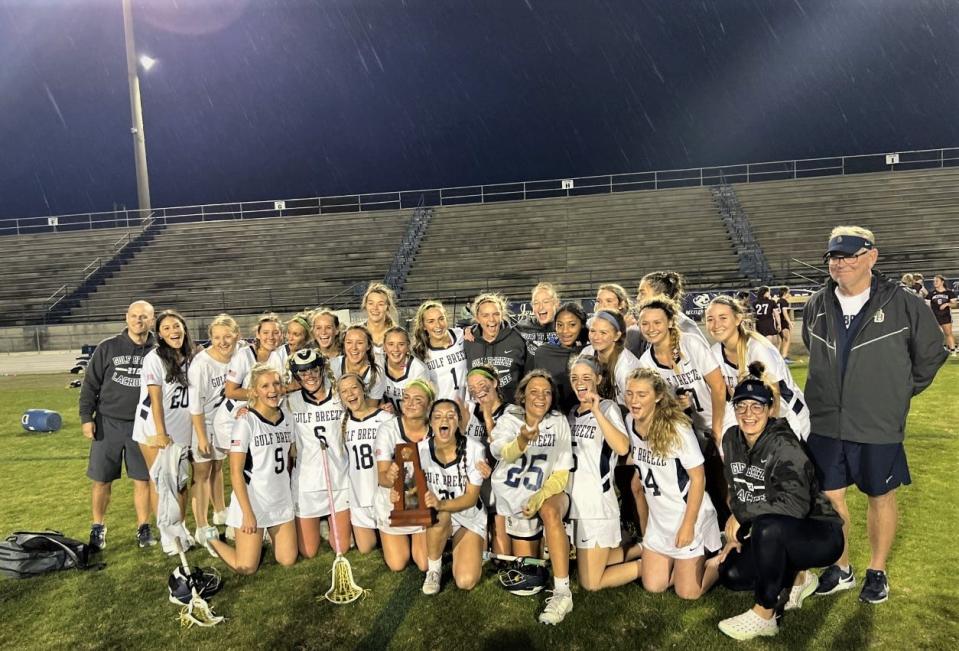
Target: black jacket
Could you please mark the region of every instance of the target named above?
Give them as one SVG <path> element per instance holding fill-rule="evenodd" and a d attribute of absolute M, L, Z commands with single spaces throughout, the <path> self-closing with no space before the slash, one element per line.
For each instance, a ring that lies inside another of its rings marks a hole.
<path fill-rule="evenodd" d="M 482 338 L 480 327 L 473 327 L 474 341 L 464 341 L 464 347 L 469 369 L 482 365 L 489 365 L 499 372 L 500 388 L 505 403 L 512 403 L 516 387 L 524 370 L 527 356 L 526 342 L 518 332 L 504 323 L 501 327 L 497 338 L 491 343 Z"/>
<path fill-rule="evenodd" d="M 841 521 L 828 499 L 819 489 L 812 462 L 785 419 L 771 419 L 751 449 L 747 446 L 745 437 L 737 425 L 726 430 L 723 439 L 724 472 L 727 482 L 731 509 L 737 520 L 744 527 L 743 536 L 749 525 L 757 516 L 768 514 L 784 515 L 802 519 L 807 518 Z"/>
<path fill-rule="evenodd" d="M 558 395 L 555 400 L 556 406 L 563 413 L 568 413 L 572 407 L 578 405 L 579 401 L 572 390 L 569 379 L 569 361 L 582 351 L 582 346 L 568 348 L 557 343 L 547 343 L 538 347 L 532 358 L 527 360 L 526 372 L 535 369 L 543 369 L 550 373 L 557 385 Z"/>
<path fill-rule="evenodd" d="M 870 297 L 853 326 L 846 331 L 840 304 L 835 294 L 836 283 L 831 280 L 810 298 L 804 309 L 802 337 L 810 355 L 808 375 L 804 393 L 810 412 L 812 432 L 826 437 L 873 444 L 897 443 L 902 441 L 911 398 L 931 384 L 938 370 L 949 356 L 943 347 L 943 335 L 931 311 L 921 298 L 903 289 L 874 270 Z"/>
<path fill-rule="evenodd" d="M 142 345 L 135 344 L 124 329 L 120 334 L 104 340 L 96 347 L 87 366 L 80 392 L 79 403 L 79 412 L 81 423 L 93 422 L 97 414 L 124 421 L 134 421 L 140 388 L 142 360 L 146 353 L 154 348 L 156 342 L 153 332 L 149 333 L 146 342 Z"/>
<path fill-rule="evenodd" d="M 532 316 L 523 319 L 517 322 L 514 327 L 527 343 L 527 355 L 531 357 L 535 353 L 536 349 L 549 341 L 551 335 L 555 335 L 555 331 L 553 321 L 544 325 L 539 323 L 536 317 Z"/>

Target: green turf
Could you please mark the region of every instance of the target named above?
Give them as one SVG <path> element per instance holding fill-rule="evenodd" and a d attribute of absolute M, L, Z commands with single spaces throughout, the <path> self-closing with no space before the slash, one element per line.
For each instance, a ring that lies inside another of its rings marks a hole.
<path fill-rule="evenodd" d="M 136 548 L 130 483 L 117 481 L 108 519 L 107 569 L 97 572 L 65 572 L 27 580 L 0 580 L 0 649 L 196 647 L 225 648 L 561 648 L 601 650 L 616 648 L 825 648 L 959 649 L 959 558 L 956 541 L 959 530 L 955 483 L 959 445 L 957 441 L 959 364 L 951 359 L 933 386 L 914 402 L 906 441 L 914 483 L 900 492 L 901 526 L 890 567 L 892 597 L 880 607 L 859 604 L 856 591 L 808 600 L 801 611 L 787 615 L 781 635 L 772 640 L 736 645 L 717 630 L 717 620 L 746 610 L 751 595 L 716 589 L 695 604 L 681 601 L 673 595 L 648 595 L 637 585 L 590 594 L 574 587 L 575 609 L 560 627 L 545 627 L 535 623 L 542 597 L 516 598 L 499 588 L 491 571 L 473 593 L 461 593 L 447 579 L 442 594 L 429 598 L 419 592 L 422 576 L 415 568 L 396 575 L 387 571 L 378 555 L 349 554 L 358 583 L 371 591 L 368 597 L 351 605 L 335 606 L 315 598 L 329 587 L 330 552 L 285 570 L 269 558 L 255 577 L 236 577 L 201 550 L 189 552 L 193 563 L 219 566 L 225 577 L 225 589 L 211 601 L 227 621 L 214 629 L 180 629 L 175 607 L 166 600 L 166 579 L 175 564 L 156 548 L 144 551 Z M 85 473 L 88 443 L 80 434 L 76 412 L 77 390 L 65 388 L 70 376 L 0 377 L 0 528 L 2 532 L 51 526 L 83 540 L 89 527 L 89 488 Z M 53 435 L 28 434 L 19 425 L 20 414 L 30 407 L 52 408 L 64 415 L 64 429 Z M 852 558 L 859 571 L 869 559 L 864 531 L 864 498 L 853 492 L 850 503 L 853 515 Z M 795 369 L 798 381 L 804 381 L 804 368 Z"/>

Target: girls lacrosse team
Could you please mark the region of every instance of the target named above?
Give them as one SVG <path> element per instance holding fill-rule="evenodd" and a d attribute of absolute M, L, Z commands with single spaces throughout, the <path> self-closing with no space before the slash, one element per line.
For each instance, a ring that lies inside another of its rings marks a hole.
<path fill-rule="evenodd" d="M 360 301 L 364 322 L 347 325 L 329 308 L 300 312 L 284 323 L 272 312 L 257 319 L 250 346 L 241 340 L 237 321 L 224 313 L 211 321 L 208 347 L 195 352 L 184 318 L 169 310 L 155 320 L 159 346 L 145 357 L 135 438 L 152 466 L 169 446 L 189 451 L 194 535 L 181 522 L 160 527 L 164 551 L 175 551 L 170 535 L 186 546 L 197 542 L 239 574 L 256 573 L 266 542 L 281 566 L 317 556 L 326 537 L 335 553 L 381 551 L 386 567 L 400 572 L 413 563 L 425 576 L 421 592 L 432 596 L 444 589 L 443 558 L 451 558 L 451 586 L 469 591 L 480 582 L 485 557 L 500 566 L 503 586 L 534 595 L 551 576 L 553 588 L 538 620 L 558 625 L 573 608 L 571 572 L 582 590 L 597 591 L 637 582 L 650 592 L 673 590 L 681 599 L 697 599 L 716 584 L 755 587 L 764 622 L 802 604 L 810 561 L 779 571 L 784 598 L 755 570 L 743 556 L 750 544 L 734 537 L 747 516 L 737 462 L 728 467 L 733 435 L 760 446 L 767 418 L 777 436 L 791 436 L 796 463 L 809 430 L 809 412 L 776 343 L 770 311 L 758 312 L 758 331 L 747 307 L 728 295 L 714 298 L 704 314 L 712 345 L 680 308 L 683 278 L 674 272 L 652 272 L 639 283 L 636 308 L 619 284 L 600 285 L 592 317 L 577 303 L 562 303 L 553 285 L 542 283 L 532 290 L 533 316 L 512 325 L 504 296 L 484 292 L 472 303 L 472 325 L 454 327 L 442 302 L 425 300 L 404 328 L 390 287 L 373 282 Z M 401 443 L 418 452 L 427 493 L 395 488 L 405 462 L 394 459 Z M 394 526 L 390 518 L 400 499 L 411 496 L 435 515 L 428 525 Z M 720 629 L 738 639 L 774 634 L 779 628 L 751 617 L 726 619 Z M 229 463 L 232 493 L 228 506 L 224 500 L 222 464 Z M 812 484 L 794 498 L 820 504 L 818 487 Z M 622 520 L 635 520 L 641 540 L 623 530 Z M 173 494 L 184 509 L 186 493 Z M 946 312 L 953 296 L 940 301 Z"/>

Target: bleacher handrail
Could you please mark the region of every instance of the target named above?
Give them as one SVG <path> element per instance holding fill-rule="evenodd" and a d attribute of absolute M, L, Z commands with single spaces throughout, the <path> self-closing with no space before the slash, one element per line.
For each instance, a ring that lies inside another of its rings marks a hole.
<path fill-rule="evenodd" d="M 199 222 L 226 219 L 253 219 L 280 216 L 302 216 L 386 210 L 404 210 L 424 206 L 443 206 L 491 203 L 510 200 L 527 200 L 685 187 L 701 187 L 726 183 L 749 183 L 766 181 L 855 174 L 869 172 L 938 168 L 959 166 L 959 147 L 944 148 L 895 152 L 900 162 L 888 164 L 885 153 L 863 154 L 636 172 L 423 189 L 322 196 L 317 197 L 229 202 L 158 208 L 141 220 L 139 210 L 124 209 L 105 212 L 76 213 L 52 216 L 42 216 L 0 221 L 0 235 L 20 235 L 32 233 L 80 230 L 108 227 L 146 227 L 157 219 L 164 223 Z M 564 187 L 567 181 L 572 181 L 571 187 Z"/>

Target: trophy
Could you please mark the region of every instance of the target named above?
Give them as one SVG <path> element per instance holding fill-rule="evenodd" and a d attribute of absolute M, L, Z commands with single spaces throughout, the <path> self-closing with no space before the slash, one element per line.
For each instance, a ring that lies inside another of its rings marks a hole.
<path fill-rule="evenodd" d="M 426 507 L 423 501 L 427 491 L 426 478 L 421 467 L 416 444 L 408 443 L 402 443 L 397 445 L 395 449 L 394 460 L 399 468 L 399 472 L 394 484 L 393 488 L 400 496 L 399 502 L 395 502 L 390 517 L 390 525 L 395 527 L 408 526 L 417 526 L 428 527 L 436 522 L 436 514 L 434 509 Z"/>

